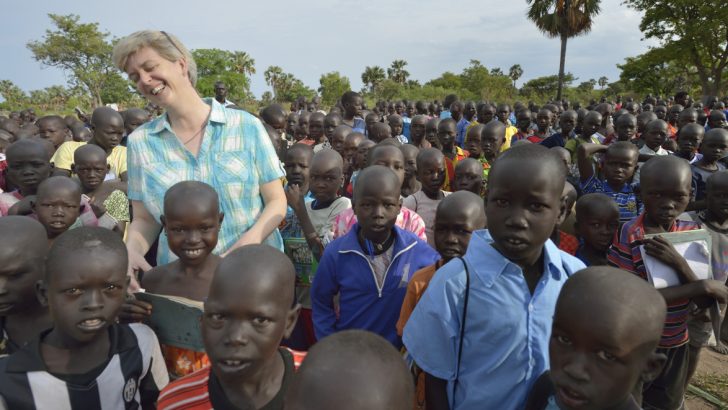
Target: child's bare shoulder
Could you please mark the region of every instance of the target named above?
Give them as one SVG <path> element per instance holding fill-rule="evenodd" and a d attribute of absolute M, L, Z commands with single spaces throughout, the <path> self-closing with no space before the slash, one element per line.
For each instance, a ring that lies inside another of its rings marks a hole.
<path fill-rule="evenodd" d="M 167 283 L 175 272 L 176 261 L 172 263 L 155 267 L 143 274 L 141 285 L 144 289 L 152 293 L 161 293 Z"/>

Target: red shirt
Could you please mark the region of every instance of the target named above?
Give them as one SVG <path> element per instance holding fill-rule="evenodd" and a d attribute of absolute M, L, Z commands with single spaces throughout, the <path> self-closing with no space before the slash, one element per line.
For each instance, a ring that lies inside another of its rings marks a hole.
<path fill-rule="evenodd" d="M 211 368 L 208 366 L 198 371 L 170 383 L 162 390 L 159 396 L 157 406 L 157 410 L 209 410 L 213 408 L 212 400 L 210 396 L 209 385 L 211 374 Z M 294 371 L 298 369 L 305 357 L 306 353 L 294 351 L 286 348 L 281 348 L 284 361 L 286 352 L 292 356 L 293 366 Z"/>

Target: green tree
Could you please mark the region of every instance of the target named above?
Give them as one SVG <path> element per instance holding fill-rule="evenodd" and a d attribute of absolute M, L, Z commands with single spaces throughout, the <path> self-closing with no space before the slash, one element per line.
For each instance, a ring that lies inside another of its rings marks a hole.
<path fill-rule="evenodd" d="M 228 99 L 240 103 L 252 98 L 249 87 L 250 81 L 249 76 L 255 72 L 255 61 L 246 52 L 215 49 L 195 49 L 192 53 L 198 68 L 198 79 L 196 88 L 202 96 L 214 96 L 214 82 L 221 81 L 226 84 L 228 91 Z"/>
<path fill-rule="evenodd" d="M 513 87 L 516 88 L 516 82 L 523 74 L 523 70 L 519 63 L 514 65 L 509 68 L 509 77 L 513 82 Z"/>
<path fill-rule="evenodd" d="M 28 95 L 10 80 L 0 80 L 0 95 L 4 101 L 0 106 L 4 109 L 11 110 L 17 110 L 22 108 L 28 106 L 29 102 Z"/>
<path fill-rule="evenodd" d="M 66 72 L 70 88 L 79 88 L 91 97 L 92 106 L 96 107 L 108 102 L 121 102 L 132 97 L 131 92 L 112 93 L 113 97 L 120 99 L 115 101 L 104 100 L 104 90 L 111 88 L 118 90 L 123 90 L 121 83 L 127 83 L 118 73 L 111 60 L 112 45 L 107 39 L 109 33 L 100 31 L 97 23 L 81 23 L 79 15 L 66 15 L 48 14 L 56 30 L 47 30 L 42 40 L 28 42 L 27 46 L 33 54 L 35 59 L 44 65 L 59 68 Z"/>
<path fill-rule="evenodd" d="M 695 68 L 691 65 L 684 65 L 670 59 L 669 54 L 664 48 L 654 48 L 643 54 L 633 57 L 628 57 L 623 64 L 618 64 L 617 67 L 621 69 L 619 82 L 628 89 L 641 94 L 650 93 L 663 96 L 671 94 L 684 87 L 689 83 L 700 83 Z"/>
<path fill-rule="evenodd" d="M 306 86 L 302 81 L 298 79 L 292 74 L 284 72 L 280 66 L 269 66 L 264 73 L 264 78 L 267 84 L 273 88 L 273 100 L 277 102 L 293 102 L 298 96 L 303 96 L 307 98 L 311 98 L 316 94 L 314 90 Z"/>
<path fill-rule="evenodd" d="M 715 0 L 694 1 L 686 0 L 624 0 L 625 4 L 643 13 L 640 28 L 646 38 L 659 39 L 660 47 L 655 48 L 663 51 L 663 57 L 679 65 L 689 65 L 694 67 L 704 95 L 716 95 L 723 90 L 723 77 L 726 73 L 728 65 L 728 10 L 723 1 Z"/>
<path fill-rule="evenodd" d="M 497 67 L 492 69 L 491 68 L 490 75 L 495 76 L 501 76 L 505 75 L 501 68 Z"/>
<path fill-rule="evenodd" d="M 388 78 L 394 81 L 399 84 L 405 84 L 410 74 L 405 68 L 408 64 L 407 61 L 399 59 L 401 60 L 394 60 L 391 64 L 390 68 L 387 69 L 387 74 Z"/>
<path fill-rule="evenodd" d="M 531 98 L 537 98 L 543 100 L 552 98 L 558 90 L 560 86 L 569 86 L 575 79 L 571 73 L 566 73 L 563 78 L 563 82 L 560 80 L 558 75 L 554 75 L 534 78 L 522 85 L 521 92 L 524 96 Z"/>
<path fill-rule="evenodd" d="M 382 67 L 376 66 L 367 66 L 361 76 L 362 81 L 365 87 L 369 87 L 369 92 L 374 92 L 377 87 L 386 77 L 385 71 Z"/>
<path fill-rule="evenodd" d="M 425 84 L 434 87 L 439 87 L 445 89 L 451 89 L 456 90 L 462 88 L 463 84 L 462 78 L 458 75 L 448 71 L 443 73 L 440 77 L 431 80 Z"/>
<path fill-rule="evenodd" d="M 561 100 L 565 76 L 564 72 L 565 66 L 567 39 L 588 33 L 591 29 L 594 17 L 600 12 L 600 0 L 525 0 L 529 6 L 527 15 L 543 33 L 550 38 L 560 38 L 561 44 L 559 72 L 559 78 L 556 99 Z"/>
<path fill-rule="evenodd" d="M 598 83 L 601 89 L 604 90 L 605 87 L 608 83 L 608 78 L 605 76 L 603 76 L 598 79 Z"/>
<path fill-rule="evenodd" d="M 281 67 L 277 66 L 269 66 L 264 72 L 264 77 L 265 81 L 273 90 L 273 99 L 277 101 L 279 90 L 281 85 L 281 81 L 284 77 L 284 73 Z"/>
<path fill-rule="evenodd" d="M 377 99 L 382 100 L 391 100 L 397 97 L 402 96 L 404 88 L 401 84 L 389 78 L 384 80 L 379 84 L 375 90 L 374 94 Z"/>
<path fill-rule="evenodd" d="M 336 71 L 321 75 L 319 82 L 321 86 L 317 89 L 321 96 L 322 102 L 325 106 L 333 106 L 336 102 L 343 94 L 351 89 L 350 81 L 347 76 L 343 76 L 337 71 Z"/>

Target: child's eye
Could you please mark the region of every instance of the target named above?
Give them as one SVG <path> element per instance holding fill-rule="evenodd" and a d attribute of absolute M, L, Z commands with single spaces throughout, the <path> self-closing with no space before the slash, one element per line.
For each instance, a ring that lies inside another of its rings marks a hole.
<path fill-rule="evenodd" d="M 566 345 L 571 345 L 572 343 L 570 339 L 566 337 L 561 335 L 557 335 L 556 338 L 559 343 Z"/>
<path fill-rule="evenodd" d="M 605 351 L 602 350 L 597 352 L 597 356 L 601 359 L 603 360 L 612 362 L 617 360 L 617 358 L 609 353 Z"/>
<path fill-rule="evenodd" d="M 225 318 L 224 317 L 222 314 L 216 313 L 210 313 L 209 315 L 208 313 L 208 318 L 212 321 L 221 321 Z"/>
<path fill-rule="evenodd" d="M 538 212 L 539 211 L 543 211 L 541 210 L 545 209 L 545 205 L 544 204 L 534 203 L 535 204 L 531 204 L 531 209 Z"/>
<path fill-rule="evenodd" d="M 507 207 L 509 203 L 507 200 L 503 199 L 496 199 L 495 202 L 497 206 L 502 207 Z"/>
<path fill-rule="evenodd" d="M 122 288 L 121 287 L 114 284 L 108 284 L 105 289 L 105 290 L 110 291 L 118 290 Z"/>
<path fill-rule="evenodd" d="M 77 295 L 81 294 L 81 290 L 77 288 L 70 288 L 65 291 L 66 294 L 71 295 Z"/>
<path fill-rule="evenodd" d="M 255 325 L 262 326 L 267 324 L 271 321 L 267 318 L 263 317 L 257 317 L 253 319 Z"/>

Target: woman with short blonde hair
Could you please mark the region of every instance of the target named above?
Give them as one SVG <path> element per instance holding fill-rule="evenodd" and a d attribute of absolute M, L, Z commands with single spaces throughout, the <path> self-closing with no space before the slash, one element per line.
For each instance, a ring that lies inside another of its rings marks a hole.
<path fill-rule="evenodd" d="M 282 241 L 276 228 L 285 215 L 286 200 L 280 179 L 283 173 L 274 148 L 261 122 L 252 115 L 244 111 L 225 108 L 212 98 L 202 100 L 194 87 L 197 79 L 196 65 L 190 52 L 176 37 L 163 31 L 146 30 L 134 33 L 120 40 L 114 47 L 113 60 L 117 67 L 125 72 L 143 96 L 167 111 L 161 116 L 137 128 L 128 138 L 128 194 L 133 210 L 133 219 L 129 227 L 127 245 L 131 270 L 146 270 L 150 267 L 143 258 L 162 227 L 162 215 L 164 211 L 164 193 L 175 183 L 186 180 L 197 180 L 211 185 L 218 193 L 221 210 L 225 216 L 214 251 L 223 255 L 240 246 L 265 242 L 282 250 Z M 166 237 L 162 234 L 158 250 L 158 264 L 168 263 L 174 258 L 167 244 Z"/>

